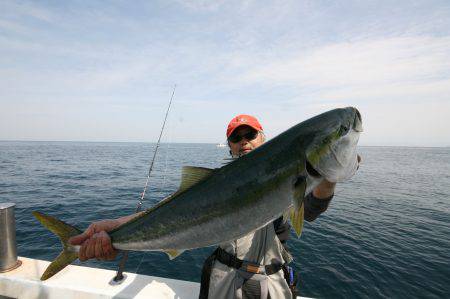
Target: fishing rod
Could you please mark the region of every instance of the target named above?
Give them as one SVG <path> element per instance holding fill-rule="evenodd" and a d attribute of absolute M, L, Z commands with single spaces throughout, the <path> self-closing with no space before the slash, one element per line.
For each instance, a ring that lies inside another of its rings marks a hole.
<path fill-rule="evenodd" d="M 138 204 L 136 208 L 135 213 L 137 213 L 141 211 L 145 195 L 147 190 L 150 177 L 154 164 L 157 152 L 160 145 L 160 141 L 164 130 L 168 115 L 173 99 L 176 87 L 175 83 L 173 90 L 165 116 L 161 130 L 159 136 L 155 149 L 149 168 L 147 175 L 146 182 L 142 193 L 141 194 Z M 125 278 L 123 272 L 126 262 L 128 258 L 128 251 L 123 251 L 122 257 L 119 263 L 119 267 L 117 271 L 116 275 L 111 282 L 113 284 L 120 284 Z"/>

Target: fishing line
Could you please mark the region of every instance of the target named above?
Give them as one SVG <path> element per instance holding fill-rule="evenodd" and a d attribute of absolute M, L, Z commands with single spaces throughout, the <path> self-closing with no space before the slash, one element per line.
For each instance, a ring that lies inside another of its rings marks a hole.
<path fill-rule="evenodd" d="M 170 152 L 170 145 L 173 139 L 173 127 L 170 116 L 169 114 L 168 121 L 168 130 L 166 130 L 170 133 L 168 134 L 169 138 L 167 138 L 167 144 L 165 154 L 165 158 L 163 174 L 162 183 L 160 183 L 160 187 L 162 191 L 163 195 L 163 198 L 165 198 L 164 191 L 166 187 L 166 178 L 169 152 Z M 144 260 L 144 258 L 149 257 L 143 253 L 141 253 L 141 258 L 134 272 L 135 273 L 137 274 L 140 268 L 140 267 Z"/>
<path fill-rule="evenodd" d="M 168 115 L 176 88 L 176 85 L 175 85 L 170 99 L 168 108 L 167 109 L 162 127 L 156 146 L 152 160 L 149 169 L 147 176 L 146 182 L 137 207 L 136 209 L 136 213 L 140 211 L 148 186 L 148 184 L 153 167 L 158 149 L 160 145 L 160 142 L 164 129 L 167 119 Z"/>
<path fill-rule="evenodd" d="M 146 182 L 135 212 L 136 213 L 140 212 L 147 189 L 151 173 L 153 169 L 154 164 L 157 152 L 160 145 L 161 138 L 164 130 L 168 115 L 173 99 L 176 87 L 175 83 L 173 90 L 169 103 L 164 119 L 163 123 L 154 152 L 147 175 Z M 128 251 L 123 251 L 122 257 L 119 263 L 119 267 L 115 276 L 112 281 L 113 283 L 118 284 L 122 282 L 124 278 L 123 271 L 126 262 L 128 258 Z"/>
<path fill-rule="evenodd" d="M 166 186 L 168 160 L 168 154 L 170 150 L 170 144 L 172 143 L 173 139 L 173 124 L 170 120 L 170 115 L 169 118 L 169 127 L 168 132 L 169 130 L 169 136 L 167 144 L 167 147 L 166 151 L 164 168 L 163 177 L 162 187 L 163 189 L 164 190 Z"/>

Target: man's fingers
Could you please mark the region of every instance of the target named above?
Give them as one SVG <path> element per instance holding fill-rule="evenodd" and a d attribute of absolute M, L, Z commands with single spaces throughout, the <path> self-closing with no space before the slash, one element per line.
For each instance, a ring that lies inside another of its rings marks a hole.
<path fill-rule="evenodd" d="M 105 232 L 105 236 L 106 237 L 102 238 L 102 243 L 104 250 L 105 255 L 104 259 L 107 260 L 114 260 L 117 255 L 118 251 L 113 248 L 111 242 L 111 240 L 108 234 Z"/>
<path fill-rule="evenodd" d="M 107 221 L 103 221 L 92 223 L 83 233 L 73 237 L 68 240 L 70 244 L 75 245 L 81 245 L 79 252 L 79 257 L 80 261 L 84 261 L 93 258 L 101 259 L 110 258 L 111 256 L 115 257 L 116 253 L 111 244 L 111 241 L 109 236 L 102 227 L 112 221 L 109 220 Z"/>
<path fill-rule="evenodd" d="M 95 240 L 94 247 L 94 254 L 97 259 L 101 259 L 105 256 L 104 255 L 102 247 L 102 238 L 104 238 L 104 236 L 101 236 L 101 233 L 98 233 L 94 235 Z"/>
<path fill-rule="evenodd" d="M 85 240 L 93 236 L 96 230 L 96 226 L 95 223 L 93 224 L 91 224 L 83 233 L 70 238 L 68 241 L 70 244 L 74 245 L 78 245 L 82 244 Z"/>
<path fill-rule="evenodd" d="M 86 247 L 85 257 L 88 259 L 93 258 L 95 255 L 95 246 L 96 240 L 95 235 L 88 239 L 88 241 L 89 241 Z"/>
<path fill-rule="evenodd" d="M 73 245 L 81 245 L 79 253 L 79 257 L 80 261 L 84 261 L 94 257 L 98 259 L 114 259 L 118 252 L 113 248 L 111 244 L 111 240 L 109 236 L 105 231 L 110 229 L 116 225 L 117 221 L 111 220 L 102 220 L 104 221 L 95 222 L 90 225 L 83 233 L 73 237 L 69 239 L 69 243 Z"/>
<path fill-rule="evenodd" d="M 86 255 L 86 249 L 89 244 L 89 239 L 87 239 L 81 246 L 79 252 L 79 260 L 81 261 L 83 261 L 87 260 Z"/>
<path fill-rule="evenodd" d="M 78 245 L 82 244 L 85 240 L 89 238 L 89 236 L 86 231 L 81 234 L 72 237 L 67 241 L 71 244 L 74 245 Z"/>
<path fill-rule="evenodd" d="M 111 240 L 109 236 L 105 231 L 103 231 L 94 234 L 83 242 L 80 248 L 79 253 L 79 257 L 80 261 L 84 261 L 92 258 L 96 258 L 102 260 L 114 258 L 117 253 L 116 253 L 111 244 Z"/>
<path fill-rule="evenodd" d="M 102 231 L 104 232 L 99 233 L 102 235 L 101 242 L 102 250 L 105 256 L 108 256 L 113 250 L 110 237 L 109 236 L 106 232 Z"/>

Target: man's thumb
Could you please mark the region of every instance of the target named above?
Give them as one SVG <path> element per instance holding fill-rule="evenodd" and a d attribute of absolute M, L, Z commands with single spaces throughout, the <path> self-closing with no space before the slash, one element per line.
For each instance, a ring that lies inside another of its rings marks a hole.
<path fill-rule="evenodd" d="M 69 243 L 73 245 L 81 245 L 85 240 L 89 238 L 89 234 L 86 232 L 82 232 L 84 233 L 71 237 L 68 241 Z"/>

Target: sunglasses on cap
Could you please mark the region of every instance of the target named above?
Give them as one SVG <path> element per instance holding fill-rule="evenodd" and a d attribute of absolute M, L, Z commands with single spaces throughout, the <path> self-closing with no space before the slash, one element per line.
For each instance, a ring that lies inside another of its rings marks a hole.
<path fill-rule="evenodd" d="M 241 141 L 244 138 L 248 141 L 254 140 L 257 136 L 259 131 L 253 130 L 250 131 L 242 135 L 234 134 L 230 135 L 229 139 L 227 140 L 233 143 L 237 143 Z"/>

